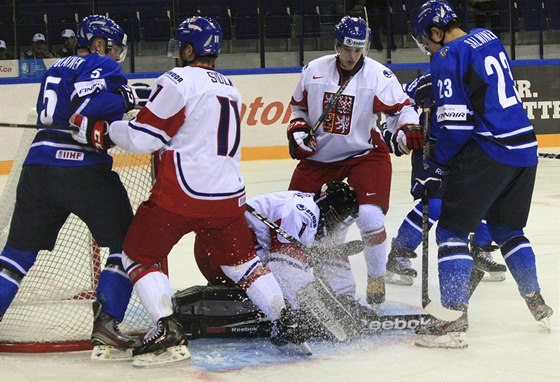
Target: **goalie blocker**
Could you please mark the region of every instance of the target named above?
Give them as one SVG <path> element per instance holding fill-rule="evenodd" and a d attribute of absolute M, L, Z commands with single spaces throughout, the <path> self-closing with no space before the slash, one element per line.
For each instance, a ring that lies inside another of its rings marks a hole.
<path fill-rule="evenodd" d="M 188 338 L 235 338 L 268 337 L 272 328 L 272 324 L 266 317 L 248 298 L 242 289 L 220 286 L 194 286 L 178 292 L 173 296 L 173 305 L 175 314 L 183 326 Z M 391 331 L 413 330 L 420 325 L 425 325 L 433 318 L 428 314 L 402 314 L 377 316 L 372 314 L 367 317 L 359 317 L 363 324 L 363 331 L 352 333 L 356 336 Z M 323 332 L 312 333 L 312 337 L 319 338 L 325 338 Z"/>

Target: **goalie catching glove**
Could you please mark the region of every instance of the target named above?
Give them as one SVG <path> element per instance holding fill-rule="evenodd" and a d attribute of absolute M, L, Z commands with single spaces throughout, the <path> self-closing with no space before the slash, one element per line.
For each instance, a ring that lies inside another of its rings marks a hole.
<path fill-rule="evenodd" d="M 311 133 L 311 127 L 304 119 L 295 119 L 290 122 L 287 133 L 289 142 L 289 151 L 292 159 L 304 159 L 314 154 L 317 142 L 315 138 Z"/>
<path fill-rule="evenodd" d="M 108 131 L 109 125 L 107 121 L 101 120 L 93 120 L 79 114 L 73 114 L 70 118 L 69 122 L 72 127 L 76 127 L 72 131 L 72 138 L 79 143 L 89 145 L 97 149 L 105 151 L 114 146 L 114 145 L 109 136 Z"/>

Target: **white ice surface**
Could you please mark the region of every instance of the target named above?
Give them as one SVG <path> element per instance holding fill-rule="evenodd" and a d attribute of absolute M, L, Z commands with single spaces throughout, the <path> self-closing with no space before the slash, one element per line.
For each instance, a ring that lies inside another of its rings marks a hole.
<path fill-rule="evenodd" d="M 538 275 L 544 298 L 555 311 L 551 321 L 552 333 L 544 333 L 533 319 L 519 294 L 510 273 L 504 282 L 482 283 L 472 298 L 469 311 L 469 348 L 465 350 L 435 350 L 418 348 L 413 345 L 413 336 L 355 345 L 315 357 L 269 366 L 253 366 L 235 370 L 208 371 L 188 362 L 158 368 L 137 370 L 128 363 L 97 363 L 89 360 L 89 352 L 46 354 L 16 354 L 0 353 L 0 382 L 27 381 L 85 382 L 134 381 L 206 381 L 258 381 L 321 382 L 364 381 L 371 382 L 388 380 L 401 381 L 560 381 L 560 160 L 541 159 L 530 218 L 526 232 L 534 247 L 537 257 Z M 242 162 L 242 172 L 247 184 L 248 196 L 286 189 L 296 161 L 288 160 Z M 390 211 L 385 222 L 389 237 L 394 236 L 401 221 L 413 205 L 409 193 L 409 158 L 393 158 L 394 172 Z M 173 287 L 179 290 L 195 284 L 204 284 L 204 280 L 194 264 L 192 253 L 193 235 L 187 235 L 173 250 L 170 256 L 170 276 Z M 388 302 L 420 306 L 420 279 L 411 287 L 387 285 L 387 298 Z M 358 298 L 365 296 L 365 265 L 360 254 L 351 258 L 358 285 Z M 430 291 L 432 300 L 439 301 L 435 263 L 435 243 L 431 242 Z M 229 349 L 215 345 L 205 363 L 218 365 L 227 361 Z M 348 239 L 359 239 L 358 231 L 353 227 Z M 412 261 L 416 269 L 420 269 L 420 257 Z M 192 345 L 193 360 L 197 356 Z M 0 188 L 5 180 L 0 177 Z"/>

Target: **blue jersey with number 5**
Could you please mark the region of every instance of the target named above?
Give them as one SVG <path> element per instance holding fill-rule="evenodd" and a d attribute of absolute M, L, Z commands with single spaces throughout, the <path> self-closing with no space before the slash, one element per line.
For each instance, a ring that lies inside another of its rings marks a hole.
<path fill-rule="evenodd" d="M 89 146 L 77 143 L 71 136 L 70 131 L 56 129 L 55 126 L 69 126 L 69 119 L 72 114 L 79 113 L 93 119 L 102 119 L 110 121 L 121 119 L 126 110 L 122 96 L 114 92 L 122 85 L 128 82 L 119 64 L 112 58 L 94 53 L 89 55 L 67 57 L 57 61 L 46 72 L 42 80 L 36 107 L 38 115 L 37 122 L 39 129 L 24 164 L 45 164 L 59 166 L 79 166 L 103 163 L 112 163 L 112 157 L 105 152 L 97 150 Z"/>
<path fill-rule="evenodd" d="M 491 31 L 484 29 L 474 29 L 470 33 L 447 44 L 432 56 L 431 70 L 435 96 L 436 116 L 432 134 L 437 140 L 434 155 L 437 162 L 445 165 L 451 161 L 471 139 L 475 140 L 489 156 L 500 163 L 521 167 L 535 166 L 537 162 L 537 142 L 533 127 L 525 112 L 519 95 L 515 87 L 510 61 L 500 40 Z"/>

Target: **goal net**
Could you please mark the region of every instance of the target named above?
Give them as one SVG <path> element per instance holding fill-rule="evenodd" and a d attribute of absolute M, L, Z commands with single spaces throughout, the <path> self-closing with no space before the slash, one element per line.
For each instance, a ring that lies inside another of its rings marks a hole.
<path fill-rule="evenodd" d="M 25 352 L 38 352 L 83 350 L 91 348 L 90 339 L 93 326 L 93 303 L 99 275 L 109 254 L 108 248 L 101 248 L 97 246 L 85 224 L 76 215 L 71 215 L 60 232 L 53 251 L 40 251 L 35 263 L 21 283 L 20 288 L 13 302 L 0 323 L 0 351 Z M 137 155 L 125 152 L 118 148 L 109 150 L 114 159 L 113 168 L 119 175 L 128 192 L 134 211 L 142 201 L 148 199 L 152 184 L 151 155 Z M 15 202 L 16 190 L 22 164 L 36 131 L 32 129 L 25 129 L 14 162 L 0 199 L 0 248 L 4 247 L 8 235 L 11 217 Z M 150 319 L 134 292 L 125 317 L 119 328 L 126 333 L 136 333 L 145 332 L 151 325 Z"/>

